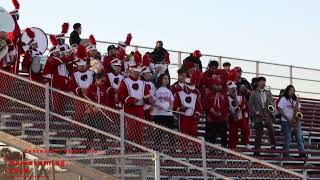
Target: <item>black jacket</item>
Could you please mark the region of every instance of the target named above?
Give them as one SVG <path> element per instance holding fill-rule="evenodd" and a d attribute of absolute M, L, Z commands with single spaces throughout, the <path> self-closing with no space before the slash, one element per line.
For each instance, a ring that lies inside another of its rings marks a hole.
<path fill-rule="evenodd" d="M 183 61 L 183 63 L 189 62 L 190 61 L 191 62 L 198 67 L 201 72 L 203 72 L 202 67 L 202 63 L 200 59 L 200 58 L 193 57 L 193 56 L 191 53 L 190 56 L 186 57 Z"/>
<path fill-rule="evenodd" d="M 155 64 L 160 64 L 164 61 L 166 53 L 167 53 L 167 50 L 163 48 L 155 48 L 153 52 L 151 53 L 153 61 Z"/>
<path fill-rule="evenodd" d="M 74 30 L 70 35 L 69 43 L 71 47 L 73 45 L 71 44 L 75 44 L 79 45 L 81 41 L 81 39 L 78 33 Z"/>

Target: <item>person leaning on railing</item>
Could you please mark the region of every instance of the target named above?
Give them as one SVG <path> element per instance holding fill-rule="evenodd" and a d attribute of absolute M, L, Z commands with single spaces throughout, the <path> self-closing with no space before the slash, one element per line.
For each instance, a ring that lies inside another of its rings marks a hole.
<path fill-rule="evenodd" d="M 301 126 L 301 122 L 299 120 L 295 125 L 295 127 L 291 127 L 289 123 L 293 121 L 293 117 L 296 116 L 295 111 L 295 107 L 299 112 L 301 107 L 301 106 L 297 99 L 297 97 L 295 94 L 295 90 L 294 86 L 290 85 L 285 88 L 284 94 L 281 98 L 278 105 L 280 113 L 281 113 L 281 120 L 282 132 L 284 136 L 284 145 L 283 149 L 287 151 L 290 149 L 291 139 L 292 133 L 295 137 L 295 139 L 297 143 L 299 152 L 300 152 L 300 157 L 303 157 L 304 145 L 302 134 Z M 285 152 L 284 155 L 285 157 L 289 156 L 289 152 Z M 292 129 L 294 129 L 293 133 Z"/>

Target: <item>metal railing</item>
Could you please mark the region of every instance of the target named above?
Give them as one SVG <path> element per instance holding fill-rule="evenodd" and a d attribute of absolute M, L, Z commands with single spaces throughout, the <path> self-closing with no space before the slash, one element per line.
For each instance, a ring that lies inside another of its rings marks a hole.
<path fill-rule="evenodd" d="M 111 175 L 124 179 L 126 174 L 131 173 L 143 177 L 151 173 L 141 171 L 153 167 L 152 175 L 155 180 L 161 177 L 185 177 L 207 179 L 211 177 L 226 179 L 242 177 L 254 178 L 259 177 L 273 178 L 304 179 L 303 175 L 239 153 L 219 146 L 208 143 L 201 139 L 189 136 L 128 114 L 121 111 L 115 110 L 59 90 L 26 79 L 0 70 L 0 83 L 8 86 L 0 86 L 0 112 L 10 114 L 9 124 L 1 129 L 30 142 L 44 146 L 47 150 L 54 149 L 72 150 L 87 149 L 95 149 L 109 155 L 120 156 L 120 161 L 117 173 Z M 127 154 L 150 153 L 154 156 L 152 161 L 142 158 L 128 162 L 124 159 Z M 110 165 L 102 161 L 99 166 L 95 162 L 89 165 L 105 172 Z M 82 153 L 76 153 L 72 156 L 83 157 Z M 101 154 L 94 154 L 94 157 L 99 158 Z M 57 107 L 56 104 L 65 105 L 65 107 Z M 70 158 L 70 155 L 62 154 L 66 158 Z"/>
<path fill-rule="evenodd" d="M 320 88 L 320 69 L 310 68 L 269 62 L 239 58 L 206 54 L 204 54 L 201 58 L 202 63 L 204 68 L 212 59 L 219 61 L 220 67 L 225 62 L 230 62 L 234 68 L 236 66 L 241 66 L 244 71 L 243 76 L 251 82 L 251 78 L 259 76 L 265 76 L 267 79 L 267 83 L 274 90 L 274 94 L 278 94 L 280 89 L 284 89 L 287 85 L 291 84 L 296 86 L 296 90 L 302 97 L 311 98 L 320 98 L 320 91 L 318 91 Z M 177 79 L 177 69 L 182 65 L 183 59 L 190 55 L 190 52 L 181 51 L 173 50 L 168 50 L 170 55 L 171 63 L 169 67 L 169 71 L 172 79 L 175 80 Z M 136 45 L 128 46 L 127 51 L 133 51 L 136 46 L 142 53 L 149 52 L 153 51 L 154 48 L 143 46 Z M 97 45 L 100 50 L 105 53 L 108 45 L 116 45 L 117 43 L 105 41 L 97 41 Z"/>

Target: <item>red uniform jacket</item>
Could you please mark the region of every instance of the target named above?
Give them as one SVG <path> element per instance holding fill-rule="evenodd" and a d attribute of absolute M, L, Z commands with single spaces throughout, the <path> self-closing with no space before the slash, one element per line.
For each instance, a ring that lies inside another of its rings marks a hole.
<path fill-rule="evenodd" d="M 91 100 L 99 104 L 106 105 L 107 99 L 108 98 L 107 94 L 107 90 L 105 85 L 102 85 L 98 86 L 94 83 L 88 87 L 88 88 L 86 92 L 86 96 Z"/>
<path fill-rule="evenodd" d="M 214 73 L 210 72 L 209 70 L 206 71 L 202 74 L 200 83 L 201 87 L 210 88 L 210 84 L 208 84 L 209 80 L 213 78 L 214 79 L 216 79 L 222 82 L 223 86 L 222 87 L 222 93 L 226 93 L 227 91 L 227 85 L 226 85 L 228 78 L 228 73 L 223 69 L 219 69 Z"/>
<path fill-rule="evenodd" d="M 178 92 L 183 90 L 185 85 L 184 84 L 184 83 L 175 82 L 171 87 L 171 90 L 173 94 L 179 93 Z"/>
<path fill-rule="evenodd" d="M 89 70 L 88 70 L 84 72 L 82 72 L 78 71 L 74 73 L 73 74 L 67 84 L 67 88 L 68 90 L 73 92 L 77 95 L 82 97 L 83 96 L 84 96 L 83 92 L 85 92 L 90 85 L 94 82 L 94 77 L 93 79 L 94 72 Z"/>
<path fill-rule="evenodd" d="M 119 102 L 118 95 L 120 94 L 118 93 L 119 87 L 121 83 L 124 78 L 123 75 L 120 74 L 116 75 L 114 73 L 110 72 L 108 73 L 107 74 L 105 86 L 107 90 L 107 96 L 108 96 L 107 100 L 106 105 L 113 108 L 120 107 Z"/>
<path fill-rule="evenodd" d="M 111 64 L 110 66 L 111 61 L 115 58 L 112 56 L 108 55 L 104 57 L 103 60 L 103 64 L 104 72 L 107 73 L 111 72 Z"/>
<path fill-rule="evenodd" d="M 150 91 L 142 80 L 136 80 L 130 76 L 129 76 L 122 81 L 119 88 L 119 99 L 122 104 L 123 104 L 125 112 L 127 112 L 136 116 L 140 117 L 144 117 L 144 112 L 143 107 L 146 101 L 151 101 L 151 99 L 149 98 L 145 98 L 146 96 L 150 96 Z"/>
<path fill-rule="evenodd" d="M 184 91 L 179 91 L 181 92 L 176 93 L 174 97 L 174 104 L 173 109 L 182 113 L 181 118 L 187 117 L 188 118 L 192 118 L 195 120 L 199 120 L 202 109 L 201 107 L 200 100 L 197 94 L 193 92 L 189 93 L 189 94 Z"/>
<path fill-rule="evenodd" d="M 51 83 L 52 87 L 65 91 L 67 90 L 67 82 L 69 78 L 69 72 L 72 71 L 72 63 L 70 62 L 66 62 L 65 59 L 61 59 L 53 56 L 49 56 L 45 65 L 43 72 L 43 76 L 46 78 L 51 80 Z"/>
<path fill-rule="evenodd" d="M 228 117 L 228 110 L 229 104 L 228 97 L 226 94 L 220 93 L 210 92 L 207 97 L 205 103 L 205 107 L 207 114 L 207 122 L 210 123 L 214 123 L 212 122 L 219 123 L 226 122 L 226 121 Z M 219 116 L 215 113 L 221 113 L 221 116 Z"/>

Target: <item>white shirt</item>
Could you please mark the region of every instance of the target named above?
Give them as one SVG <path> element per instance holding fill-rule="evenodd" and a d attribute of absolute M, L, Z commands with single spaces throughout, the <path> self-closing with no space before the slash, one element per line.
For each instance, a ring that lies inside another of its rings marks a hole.
<path fill-rule="evenodd" d="M 168 110 L 170 110 L 170 105 L 174 100 L 173 94 L 172 93 L 168 88 L 164 87 L 161 87 L 156 90 L 154 95 L 155 101 L 155 106 L 161 108 L 154 108 L 152 114 L 153 115 L 169 116 L 173 116 L 173 113 L 171 112 L 165 111 Z M 166 109 L 164 110 L 162 109 Z"/>
<path fill-rule="evenodd" d="M 279 102 L 278 107 L 282 109 L 289 119 L 292 119 L 293 115 L 293 108 L 296 106 L 297 102 L 292 100 L 291 98 L 289 99 L 288 99 L 284 97 L 282 97 Z M 288 121 L 283 117 L 280 119 L 283 121 Z M 299 103 L 298 108 L 302 107 L 301 106 Z"/>
<path fill-rule="evenodd" d="M 260 95 L 259 93 L 261 100 L 262 104 L 262 108 L 265 108 L 266 100 L 266 93 L 264 89 L 262 90 L 259 89 L 259 91 Z"/>

